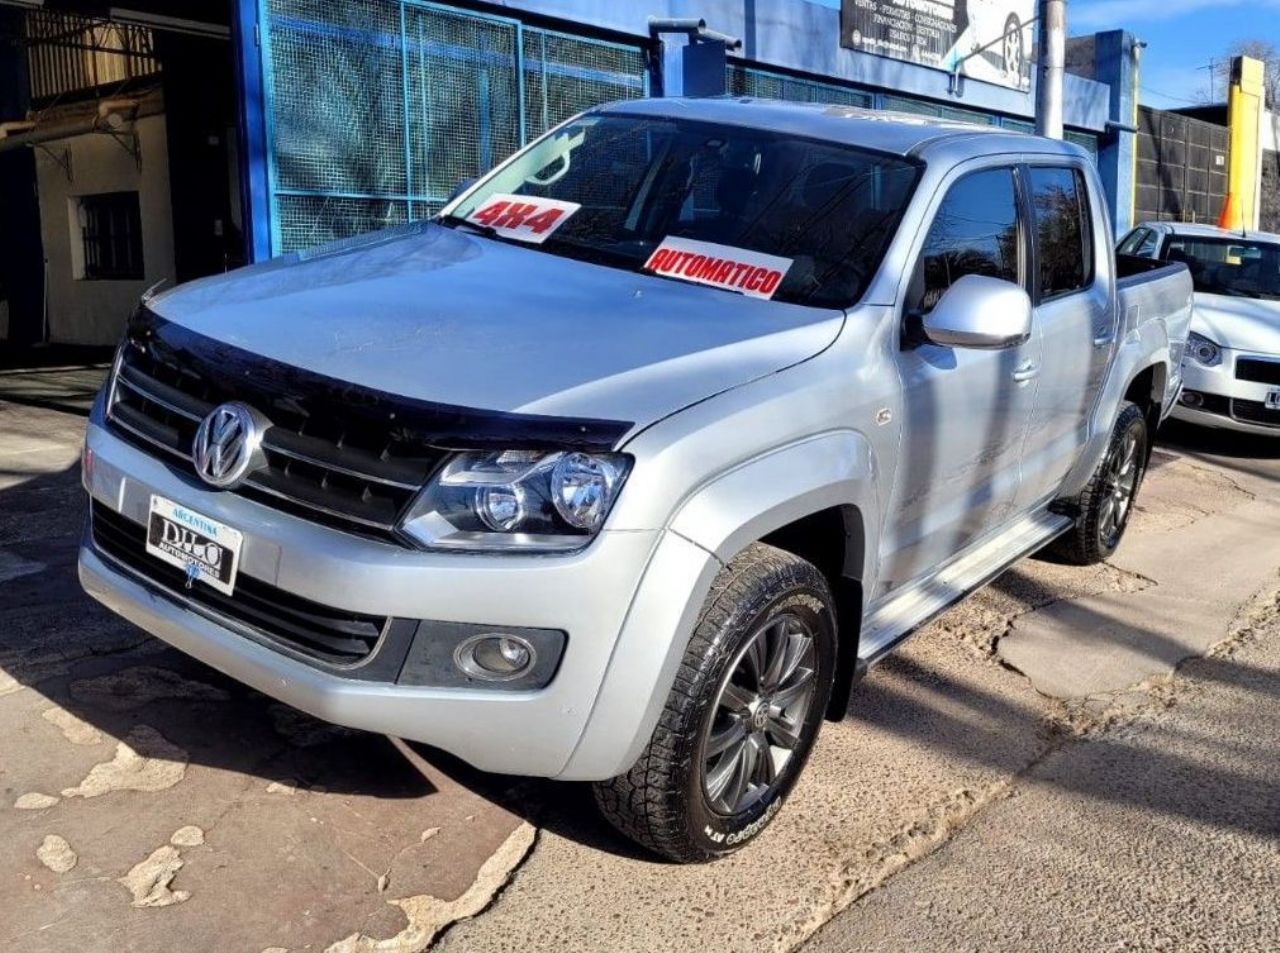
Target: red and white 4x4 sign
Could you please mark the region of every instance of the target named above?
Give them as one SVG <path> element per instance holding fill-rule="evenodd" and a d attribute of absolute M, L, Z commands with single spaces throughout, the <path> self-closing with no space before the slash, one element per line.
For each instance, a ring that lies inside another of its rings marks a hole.
<path fill-rule="evenodd" d="M 738 248 L 684 238 L 668 237 L 653 251 L 644 268 L 655 273 L 734 291 L 753 297 L 768 299 L 773 296 L 792 263 L 791 259 Z"/>
<path fill-rule="evenodd" d="M 552 199 L 499 193 L 490 196 L 467 217 L 467 221 L 491 228 L 504 237 L 539 244 L 546 240 L 580 208 L 581 204 Z"/>

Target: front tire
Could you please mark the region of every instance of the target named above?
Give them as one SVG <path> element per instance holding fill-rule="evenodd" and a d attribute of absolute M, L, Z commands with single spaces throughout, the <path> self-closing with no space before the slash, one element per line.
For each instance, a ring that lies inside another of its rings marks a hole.
<path fill-rule="evenodd" d="M 654 852 L 677 862 L 703 862 L 731 853 L 757 836 L 777 814 L 808 758 L 830 696 L 836 656 L 836 632 L 831 594 L 825 578 L 813 565 L 789 553 L 763 544 L 752 544 L 717 576 L 650 743 L 628 773 L 593 786 L 602 815 L 623 834 Z"/>
<path fill-rule="evenodd" d="M 1078 565 L 1091 565 L 1105 560 L 1116 551 L 1127 527 L 1147 466 L 1149 439 L 1146 418 L 1141 408 L 1127 401 L 1121 407 L 1106 454 L 1078 501 L 1079 513 L 1074 524 L 1053 546 L 1053 551 L 1066 561 Z"/>

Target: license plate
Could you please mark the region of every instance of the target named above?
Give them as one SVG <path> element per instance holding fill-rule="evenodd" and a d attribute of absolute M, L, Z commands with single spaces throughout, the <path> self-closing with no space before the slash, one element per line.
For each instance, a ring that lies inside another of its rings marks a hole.
<path fill-rule="evenodd" d="M 183 570 L 186 574 L 188 589 L 196 582 L 201 582 L 229 596 L 233 592 L 243 538 L 242 533 L 226 525 L 159 496 L 151 495 L 146 551 L 158 558 Z"/>
<path fill-rule="evenodd" d="M 1266 394 L 1265 403 L 1266 408 L 1274 410 L 1280 410 L 1280 389 L 1272 389 Z"/>

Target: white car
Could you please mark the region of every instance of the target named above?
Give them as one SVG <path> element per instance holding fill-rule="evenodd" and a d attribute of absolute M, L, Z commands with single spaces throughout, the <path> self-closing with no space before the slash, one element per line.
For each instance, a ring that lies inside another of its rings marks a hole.
<path fill-rule="evenodd" d="M 1230 231 L 1206 225 L 1171 223 L 1145 223 L 1132 230 L 1118 246 L 1118 253 L 1168 261 L 1184 261 L 1191 272 L 1195 290 L 1191 332 L 1183 365 L 1184 390 L 1172 415 L 1187 422 L 1255 434 L 1280 436 L 1280 235 L 1251 231 Z"/>

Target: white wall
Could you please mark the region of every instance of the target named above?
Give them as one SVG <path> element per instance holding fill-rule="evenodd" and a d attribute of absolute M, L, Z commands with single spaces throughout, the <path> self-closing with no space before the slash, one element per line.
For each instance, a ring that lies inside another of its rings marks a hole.
<path fill-rule="evenodd" d="M 163 279 L 175 279 L 169 172 L 164 115 L 141 117 L 135 124 L 141 145 L 142 162 L 140 171 L 133 156 L 107 134 L 93 133 L 46 143 L 49 150 L 58 156 L 70 150 L 72 178 L 69 182 L 62 166 L 43 150 L 36 151 L 42 239 L 47 266 L 50 339 L 55 342 L 85 344 L 113 344 L 118 340 L 143 290 Z M 83 246 L 77 218 L 78 196 L 121 191 L 138 191 L 143 238 L 144 279 L 138 281 L 90 280 L 75 277 Z"/>

